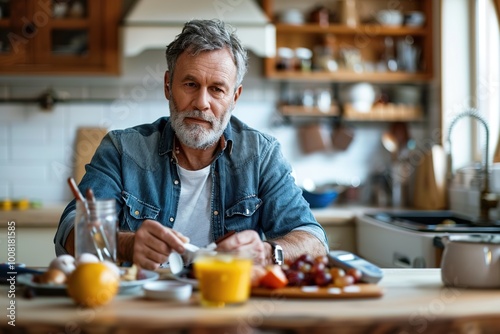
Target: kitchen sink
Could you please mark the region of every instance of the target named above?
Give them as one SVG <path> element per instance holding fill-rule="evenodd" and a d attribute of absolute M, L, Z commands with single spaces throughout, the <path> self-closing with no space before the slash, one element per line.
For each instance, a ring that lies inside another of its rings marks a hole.
<path fill-rule="evenodd" d="M 454 233 L 500 233 L 500 221 L 478 222 L 467 216 L 450 211 L 425 211 L 415 210 L 413 211 L 392 211 L 371 213 L 367 213 L 366 216 L 381 222 L 408 229 L 421 232 L 439 232 L 443 233 L 447 232 Z"/>

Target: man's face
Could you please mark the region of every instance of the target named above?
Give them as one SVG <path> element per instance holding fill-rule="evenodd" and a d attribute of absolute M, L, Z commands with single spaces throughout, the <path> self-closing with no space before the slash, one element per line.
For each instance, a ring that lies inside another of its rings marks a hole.
<path fill-rule="evenodd" d="M 181 142 L 190 147 L 200 149 L 205 149 L 217 143 L 228 123 L 233 109 L 241 91 L 241 85 L 235 92 L 236 69 L 230 53 L 227 49 L 203 52 L 195 57 L 186 52 L 182 53 L 178 58 L 172 83 L 172 87 L 168 86 L 169 73 L 165 77 L 165 90 L 169 103 L 172 126 Z"/>

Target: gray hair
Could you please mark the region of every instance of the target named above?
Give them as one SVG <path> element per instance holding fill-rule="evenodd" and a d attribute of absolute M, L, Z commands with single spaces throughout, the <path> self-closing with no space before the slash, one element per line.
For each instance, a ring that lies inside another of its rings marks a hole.
<path fill-rule="evenodd" d="M 170 72 L 170 84 L 174 75 L 176 61 L 182 52 L 186 51 L 193 55 L 196 55 L 204 51 L 210 51 L 223 49 L 227 47 L 232 54 L 237 71 L 235 89 L 241 85 L 244 76 L 247 71 L 247 66 L 248 56 L 239 39 L 236 35 L 233 27 L 217 19 L 210 20 L 191 20 L 186 23 L 181 33 L 176 36 L 175 40 L 168 45 L 166 51 L 166 55 L 167 65 Z"/>

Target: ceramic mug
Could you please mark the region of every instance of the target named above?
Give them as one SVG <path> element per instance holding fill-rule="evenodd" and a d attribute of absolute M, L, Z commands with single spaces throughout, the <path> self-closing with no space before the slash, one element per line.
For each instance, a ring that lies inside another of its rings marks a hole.
<path fill-rule="evenodd" d="M 481 235 L 457 235 L 443 236 L 441 239 L 445 247 L 442 258 L 441 265 L 441 277 L 444 285 L 465 288 L 496 288 L 500 287 L 500 235 L 486 234 Z"/>

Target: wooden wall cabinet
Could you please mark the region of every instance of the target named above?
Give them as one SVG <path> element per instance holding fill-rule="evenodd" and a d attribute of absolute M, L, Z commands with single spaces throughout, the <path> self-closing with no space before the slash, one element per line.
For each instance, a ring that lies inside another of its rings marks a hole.
<path fill-rule="evenodd" d="M 118 28 L 121 14 L 121 1 L 83 0 L 7 0 L 0 3 L 1 16 L 0 21 L 0 74 L 72 74 L 119 74 Z"/>

